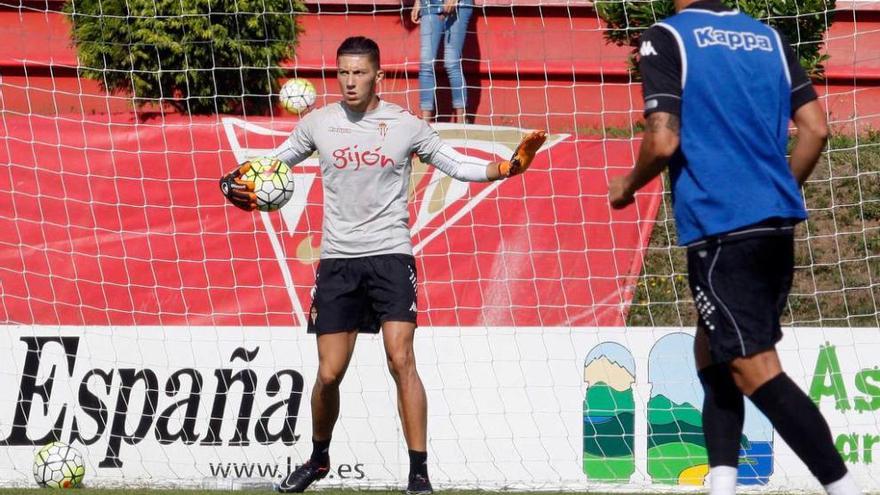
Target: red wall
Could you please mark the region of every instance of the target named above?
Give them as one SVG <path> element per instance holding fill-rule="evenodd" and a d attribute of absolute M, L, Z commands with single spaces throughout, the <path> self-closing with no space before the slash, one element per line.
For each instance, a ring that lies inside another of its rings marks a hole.
<path fill-rule="evenodd" d="M 544 2 L 541 7 L 513 6 L 499 7 L 496 0 L 489 7 L 477 10 L 465 54 L 471 106 L 478 122 L 548 127 L 561 131 L 587 127 L 628 126 L 642 104 L 638 84 L 630 84 L 624 62 L 627 50 L 605 44 L 595 11 L 580 0 L 565 6 Z M 0 67 L 3 109 L 14 112 L 50 114 L 81 114 L 128 112 L 132 106 L 126 96 L 108 96 L 93 82 L 75 77 L 76 55 L 70 44 L 69 27 L 58 2 L 40 2 L 19 8 L 0 7 Z M 335 97 L 335 82 L 323 86 L 324 68 L 332 67 L 336 45 L 348 35 L 365 34 L 378 40 L 383 51 L 383 65 L 389 75 L 383 87 L 385 98 L 417 108 L 418 29 L 404 22 L 406 15 L 395 2 L 352 0 L 311 4 L 311 12 L 301 17 L 305 31 L 290 73 L 310 78 L 331 98 Z M 880 31 L 880 9 L 840 2 L 826 45 L 831 58 L 827 66 L 827 79 L 816 83 L 821 93 L 825 94 L 835 123 L 852 131 L 855 125 L 880 125 Z M 440 111 L 449 110 L 446 97 Z"/>

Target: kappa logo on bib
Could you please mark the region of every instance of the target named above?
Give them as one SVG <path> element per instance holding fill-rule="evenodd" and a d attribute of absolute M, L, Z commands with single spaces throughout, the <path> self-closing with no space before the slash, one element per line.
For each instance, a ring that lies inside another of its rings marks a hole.
<path fill-rule="evenodd" d="M 741 32 L 716 29 L 710 26 L 698 28 L 693 30 L 698 46 L 701 48 L 718 45 L 725 46 L 732 50 L 737 50 L 741 48 L 747 51 L 751 51 L 756 49 L 766 51 L 773 51 L 772 45 L 769 37 L 746 31 Z"/>

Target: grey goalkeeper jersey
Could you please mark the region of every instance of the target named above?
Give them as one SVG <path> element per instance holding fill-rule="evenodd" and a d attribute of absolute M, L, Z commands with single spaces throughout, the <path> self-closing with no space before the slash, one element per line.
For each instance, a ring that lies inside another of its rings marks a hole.
<path fill-rule="evenodd" d="M 324 207 L 321 258 L 348 258 L 397 253 L 412 254 L 412 241 L 409 229 L 408 192 L 411 173 L 411 157 L 414 152 L 423 162 L 431 164 L 454 178 L 469 181 L 486 181 L 486 161 L 464 156 L 442 141 L 437 132 L 426 123 L 397 105 L 380 100 L 378 108 L 365 113 L 352 112 L 344 103 L 335 103 L 314 111 L 302 119 L 290 136 L 272 155 L 292 166 L 318 152 L 323 181 Z"/>

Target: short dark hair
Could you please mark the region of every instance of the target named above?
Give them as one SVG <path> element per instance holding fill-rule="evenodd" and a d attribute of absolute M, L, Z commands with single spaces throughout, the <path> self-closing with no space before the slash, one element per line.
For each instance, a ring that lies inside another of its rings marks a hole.
<path fill-rule="evenodd" d="M 378 69 L 380 66 L 380 55 L 379 48 L 376 42 L 369 38 L 362 36 L 355 36 L 347 38 L 342 42 L 337 50 L 337 58 L 344 55 L 367 55 L 375 64 Z"/>

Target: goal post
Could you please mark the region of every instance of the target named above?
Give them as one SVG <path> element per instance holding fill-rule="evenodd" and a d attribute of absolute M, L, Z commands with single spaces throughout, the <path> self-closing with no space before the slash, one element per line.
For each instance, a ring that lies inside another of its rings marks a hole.
<path fill-rule="evenodd" d="M 167 5 L 143 0 L 118 0 L 96 15 L 89 2 L 23 1 L 0 7 L 0 215 L 0 486 L 33 486 L 32 455 L 51 440 L 68 443 L 84 455 L 86 486 L 243 488 L 265 486 L 307 459 L 311 449 L 309 399 L 317 366 L 314 338 L 305 332 L 321 241 L 323 188 L 316 155 L 295 167 L 294 198 L 277 213 L 245 213 L 225 203 L 217 179 L 239 163 L 265 154 L 281 143 L 301 120 L 277 105 L 279 85 L 292 77 L 307 79 L 316 87 L 318 107 L 338 101 L 334 50 L 347 35 L 370 35 L 382 49 L 382 98 L 419 114 L 420 27 L 410 21 L 410 4 L 390 0 L 218 2 L 185 1 Z M 410 183 L 410 221 L 418 274 L 419 327 L 414 349 L 429 403 L 429 469 L 434 487 L 446 489 L 646 492 L 687 491 L 704 484 L 708 468 L 701 419 L 702 394 L 691 357 L 695 317 L 682 248 L 677 246 L 668 183 L 657 179 L 640 193 L 633 208 L 612 212 L 607 201 L 607 181 L 631 168 L 641 139 L 641 88 L 628 62 L 632 46 L 609 43 L 609 32 L 642 30 L 651 23 L 635 17 L 615 28 L 590 1 L 476 0 L 462 53 L 469 122 L 451 123 L 452 98 L 441 50 L 433 64 L 437 77 L 435 130 L 458 151 L 484 158 L 506 158 L 530 129 L 546 129 L 549 137 L 525 177 L 494 183 L 459 183 L 415 158 Z M 796 229 L 796 281 L 784 315 L 780 355 L 788 374 L 812 397 L 828 420 L 838 449 L 864 489 L 880 488 L 880 204 L 880 61 L 880 2 L 807 2 L 797 14 L 773 14 L 770 18 L 825 23 L 815 84 L 834 132 L 803 194 L 811 218 Z M 342 388 L 342 410 L 331 448 L 332 471 L 321 487 L 395 489 L 405 482 L 408 458 L 380 337 L 362 335 Z M 756 409 L 748 405 L 737 481 L 753 491 L 816 491 L 820 487 Z M 106 31 L 85 56 L 77 47 L 77 15 Z M 819 45 L 818 39 L 788 36 L 796 49 Z M 164 32 L 162 21 L 178 22 L 184 29 Z M 625 2 L 653 9 L 665 2 Z M 125 26 L 126 37 L 106 35 Z"/>

